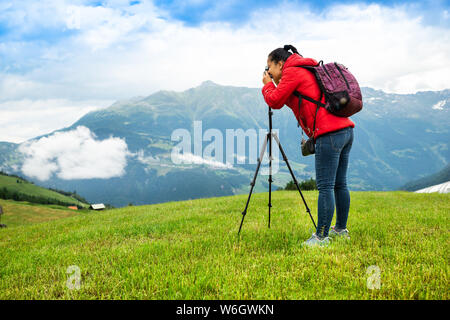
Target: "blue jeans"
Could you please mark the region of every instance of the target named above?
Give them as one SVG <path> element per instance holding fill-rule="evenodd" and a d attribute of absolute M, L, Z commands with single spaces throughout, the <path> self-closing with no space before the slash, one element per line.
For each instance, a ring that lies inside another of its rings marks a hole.
<path fill-rule="evenodd" d="M 316 181 L 319 192 L 318 203 L 318 220 L 316 234 L 320 237 L 327 237 L 336 205 L 336 228 L 345 230 L 347 222 L 350 205 L 350 194 L 347 185 L 347 171 L 350 151 L 352 146 L 354 136 L 352 127 L 348 127 L 343 129 L 325 134 L 316 138 L 315 153 Z"/>

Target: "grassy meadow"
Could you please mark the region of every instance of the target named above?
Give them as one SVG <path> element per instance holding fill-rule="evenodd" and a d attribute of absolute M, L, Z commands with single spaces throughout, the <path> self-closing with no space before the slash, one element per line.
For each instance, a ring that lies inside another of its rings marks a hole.
<path fill-rule="evenodd" d="M 0 230 L 0 299 L 438 299 L 449 300 L 449 238 L 450 194 L 419 194 L 404 192 L 352 192 L 348 226 L 352 240 L 336 240 L 326 247 L 305 248 L 300 245 L 311 236 L 313 226 L 297 191 L 278 191 L 272 193 L 272 211 L 271 228 L 267 229 L 268 215 L 268 193 L 253 194 L 240 238 L 237 233 L 248 194 L 242 195 L 119 208 L 96 213 L 83 211 L 51 220 L 31 220 L 30 205 L 8 201 L 2 223 L 11 224 Z M 317 191 L 304 191 L 304 196 L 317 222 Z M 64 211 L 47 206 L 49 210 Z M 76 282 L 78 270 L 80 282 Z"/>
<path fill-rule="evenodd" d="M 24 202 L 16 202 L 18 201 L 0 199 L 0 206 L 2 206 L 4 213 L 0 218 L 1 224 L 6 224 L 8 228 L 12 227 L 21 226 L 56 220 L 61 218 L 70 217 L 78 215 L 83 211 L 87 211 L 87 209 L 79 210 L 73 210 L 66 207 L 55 205 L 47 205 Z"/>

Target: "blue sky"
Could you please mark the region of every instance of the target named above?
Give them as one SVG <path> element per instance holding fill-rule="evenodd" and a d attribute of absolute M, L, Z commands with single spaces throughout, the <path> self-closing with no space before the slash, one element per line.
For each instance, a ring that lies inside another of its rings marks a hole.
<path fill-rule="evenodd" d="M 363 3 L 368 4 L 379 4 L 390 7 L 409 6 L 411 11 L 421 12 L 427 18 L 427 23 L 434 24 L 448 24 L 449 22 L 442 19 L 441 12 L 450 6 L 450 2 L 441 0 L 437 1 L 374 1 L 336 0 L 303 1 L 305 0 L 284 1 L 264 0 L 253 0 L 241 1 L 237 0 L 225 1 L 188 1 L 172 0 L 168 1 L 162 0 L 157 0 L 154 4 L 161 8 L 167 10 L 171 18 L 182 21 L 188 25 L 194 26 L 206 22 L 218 21 L 236 24 L 245 23 L 253 11 L 262 8 L 276 10 L 280 3 L 287 2 L 294 6 L 307 6 L 312 10 L 316 12 L 323 12 L 337 4 L 359 4 Z"/>
<path fill-rule="evenodd" d="M 35 57 L 36 52 L 59 43 L 63 45 L 65 41 L 70 40 L 79 34 L 80 30 L 73 28 L 67 28 L 67 22 L 61 19 L 57 19 L 53 16 L 56 2 L 63 6 L 74 5 L 80 6 L 112 8 L 119 11 L 122 16 L 129 16 L 135 14 L 137 8 L 149 0 L 141 0 L 133 1 L 123 0 L 85 1 L 81 0 L 67 1 L 42 1 L 42 5 L 38 5 L 32 0 L 24 1 L 3 1 L 0 5 L 0 42 L 4 45 L 0 49 L 0 70 L 11 72 L 25 73 L 39 63 L 39 58 Z M 198 0 L 155 0 L 151 3 L 158 12 L 159 19 L 178 21 L 188 27 L 197 27 L 207 23 L 226 23 L 231 29 L 240 27 L 250 21 L 253 14 L 261 9 L 276 13 L 280 11 L 280 7 L 288 8 L 301 11 L 305 8 L 319 16 L 328 13 L 334 5 L 371 4 L 376 4 L 389 8 L 404 8 L 411 17 L 420 15 L 424 26 L 437 26 L 446 29 L 450 29 L 450 0 L 402 1 L 357 1 L 353 0 L 309 1 L 296 0 L 288 1 L 249 0 L 245 1 L 233 0 L 212 1 Z M 13 51 L 11 47 L 4 48 L 9 43 L 15 44 Z M 272 22 L 269 15 L 268 23 Z M 142 30 L 147 26 L 143 25 Z"/>
<path fill-rule="evenodd" d="M 161 18 L 180 21 L 187 26 L 196 26 L 209 22 L 224 22 L 229 23 L 231 27 L 237 27 L 247 22 L 253 12 L 263 9 L 267 9 L 277 13 L 281 5 L 286 4 L 294 8 L 302 8 L 306 7 L 311 11 L 319 14 L 323 14 L 336 4 L 377 4 L 387 7 L 405 7 L 411 15 L 421 15 L 425 25 L 437 25 L 448 28 L 450 24 L 448 15 L 442 15 L 443 11 L 450 10 L 450 0 L 402 1 L 384 1 L 324 0 L 314 1 L 294 0 L 288 1 L 248 0 L 244 1 L 236 0 L 208 1 L 202 0 L 155 0 L 152 5 L 161 10 Z M 30 1 L 4 1 L 0 6 L 0 40 L 5 41 L 9 40 L 24 41 L 41 41 L 49 43 L 55 42 L 73 35 L 76 31 L 61 28 L 61 24 L 52 20 L 38 19 L 34 16 L 27 16 L 26 7 Z M 138 6 L 146 1 L 120 1 L 115 0 L 109 1 L 88 1 L 76 0 L 74 1 L 58 1 L 61 3 L 120 9 L 124 15 L 132 14 L 132 8 Z M 52 4 L 57 1 L 49 1 L 49 6 L 41 6 L 44 12 L 48 12 Z"/>
<path fill-rule="evenodd" d="M 88 111 L 106 107 L 117 100 L 149 95 L 158 90 L 186 90 L 208 80 L 221 84 L 256 88 L 261 86 L 261 74 L 269 52 L 285 44 L 294 44 L 303 55 L 326 61 L 339 61 L 348 66 L 357 77 L 361 85 L 396 93 L 412 93 L 423 90 L 441 90 L 450 87 L 450 1 L 263 1 L 145 0 L 136 1 L 120 0 L 98 1 L 73 0 L 9 1 L 1 0 L 0 5 L 0 141 L 18 142 L 71 124 Z"/>

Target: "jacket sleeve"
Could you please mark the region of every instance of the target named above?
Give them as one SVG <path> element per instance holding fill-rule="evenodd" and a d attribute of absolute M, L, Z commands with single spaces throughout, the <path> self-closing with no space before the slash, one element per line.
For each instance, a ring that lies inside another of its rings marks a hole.
<path fill-rule="evenodd" d="M 288 99 L 292 94 L 299 84 L 299 80 L 296 76 L 296 72 L 292 68 L 288 68 L 284 73 L 277 87 L 271 82 L 267 83 L 262 89 L 262 93 L 266 102 L 270 107 L 274 109 L 278 109 L 282 108 Z"/>

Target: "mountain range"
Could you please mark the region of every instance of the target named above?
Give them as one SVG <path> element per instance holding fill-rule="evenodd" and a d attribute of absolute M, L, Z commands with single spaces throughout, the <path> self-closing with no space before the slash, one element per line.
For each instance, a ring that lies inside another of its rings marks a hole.
<path fill-rule="evenodd" d="M 71 171 L 59 175 L 55 172 L 44 179 L 36 174 L 26 178 L 41 186 L 74 191 L 91 202 L 102 202 L 117 206 L 132 204 L 146 204 L 206 197 L 248 193 L 256 167 L 256 163 L 250 163 L 250 136 L 245 139 L 245 163 L 239 163 L 234 156 L 229 163 L 224 152 L 223 161 L 207 159 L 197 152 L 196 148 L 205 151 L 214 142 L 216 147 L 220 145 L 226 150 L 228 139 L 226 130 L 239 130 L 256 133 L 260 144 L 268 127 L 268 108 L 262 97 L 260 89 L 219 85 L 207 80 L 199 86 L 182 92 L 160 91 L 146 97 L 137 97 L 117 102 L 105 109 L 89 112 L 70 126 L 30 140 L 22 144 L 0 142 L 0 169 L 11 174 L 24 175 L 24 167 L 33 155 L 24 153 L 24 146 L 39 142 L 43 146 L 58 134 L 74 132 L 83 127 L 92 134 L 96 141 L 123 141 L 127 151 L 122 171 L 115 175 L 102 176 L 94 171 L 91 177 L 80 174 L 73 165 Z M 450 90 L 419 92 L 415 94 L 393 94 L 369 88 L 362 88 L 364 109 L 351 118 L 355 125 L 355 138 L 350 156 L 348 183 L 351 190 L 396 190 L 410 181 L 422 178 L 442 170 L 449 163 L 450 119 Z M 280 141 L 298 180 L 314 178 L 314 156 L 302 157 L 300 150 L 301 133 L 291 110 L 286 106 L 273 112 L 273 128 L 278 130 Z M 173 163 L 172 151 L 181 143 L 172 136 L 177 129 L 191 134 L 190 153 L 183 159 L 192 159 L 192 163 Z M 280 155 L 279 171 L 273 176 L 273 189 L 284 186 L 292 178 Z M 112 148 L 100 149 L 93 166 L 101 164 L 102 159 L 106 158 L 104 168 L 119 158 Z M 268 191 L 268 176 L 260 174 L 257 178 L 254 192 Z M 63 162 L 53 147 L 48 149 L 55 153 L 47 158 L 49 168 L 54 168 L 52 161 L 63 166 Z M 222 141 L 213 140 L 202 135 L 208 131 L 223 136 Z M 200 146 L 194 146 L 194 138 L 199 135 L 198 127 L 201 123 Z M 242 157 L 236 142 L 232 152 Z M 217 155 L 217 147 L 211 154 Z M 80 150 L 76 157 L 84 155 Z"/>
<path fill-rule="evenodd" d="M 416 180 L 408 182 L 408 183 L 400 187 L 401 190 L 410 191 L 415 191 L 426 188 L 432 186 L 441 184 L 450 181 L 450 163 L 445 168 L 440 171 L 436 173 Z"/>

